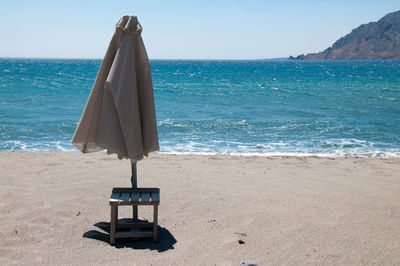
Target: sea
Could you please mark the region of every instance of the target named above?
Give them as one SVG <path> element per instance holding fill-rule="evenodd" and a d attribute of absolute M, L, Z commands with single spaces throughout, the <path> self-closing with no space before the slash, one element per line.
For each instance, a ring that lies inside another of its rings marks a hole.
<path fill-rule="evenodd" d="M 266 60 L 225 61 L 217 60 L 151 60 L 160 148 L 160 153 L 179 154 L 205 154 L 279 156 L 365 157 L 372 158 L 400 158 L 400 61 L 322 61 Z M 28 59 L 0 58 L 0 150 L 13 150 L 36 151 L 41 150 L 78 151 L 70 142 L 100 66 L 102 60 L 80 59 Z"/>

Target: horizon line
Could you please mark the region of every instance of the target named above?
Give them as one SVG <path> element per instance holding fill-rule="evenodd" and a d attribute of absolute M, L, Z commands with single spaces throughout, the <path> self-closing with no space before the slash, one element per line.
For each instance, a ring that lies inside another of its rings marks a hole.
<path fill-rule="evenodd" d="M 244 59 L 214 59 L 216 58 L 207 59 L 185 58 L 181 59 L 167 58 L 162 59 L 158 58 L 149 58 L 149 60 L 163 60 L 168 61 L 166 60 L 175 61 L 183 60 L 190 61 L 188 60 L 197 61 L 251 61 L 272 60 L 287 60 L 290 58 L 288 57 L 276 57 L 278 58 L 274 58 Z M 103 58 L 99 58 L 69 57 L 71 58 L 65 57 L 24 57 L 4 56 L 0 56 L 0 59 L 27 59 L 48 60 L 103 60 Z"/>

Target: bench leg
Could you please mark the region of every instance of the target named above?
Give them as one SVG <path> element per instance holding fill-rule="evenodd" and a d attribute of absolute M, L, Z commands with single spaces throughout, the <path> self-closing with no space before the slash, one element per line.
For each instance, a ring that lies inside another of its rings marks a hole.
<path fill-rule="evenodd" d="M 158 225 L 158 205 L 154 205 L 154 210 L 153 227 L 153 242 L 157 242 Z"/>
<path fill-rule="evenodd" d="M 118 206 L 114 205 L 112 205 L 111 208 L 111 214 L 110 231 L 110 243 L 112 246 L 115 242 L 115 236 L 117 224 L 118 216 Z"/>

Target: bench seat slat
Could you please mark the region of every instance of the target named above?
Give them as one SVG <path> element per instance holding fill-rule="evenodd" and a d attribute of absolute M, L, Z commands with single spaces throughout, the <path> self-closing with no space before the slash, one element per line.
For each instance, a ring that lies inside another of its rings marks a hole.
<path fill-rule="evenodd" d="M 141 193 L 141 202 L 145 203 L 146 202 L 150 202 L 150 193 Z"/>
<path fill-rule="evenodd" d="M 152 202 L 159 202 L 160 200 L 160 195 L 157 191 L 157 193 L 152 193 L 151 197 L 152 195 Z"/>
<path fill-rule="evenodd" d="M 110 198 L 110 202 L 118 202 L 118 201 L 120 194 L 121 193 L 115 193 L 115 192 L 111 194 Z"/>
<path fill-rule="evenodd" d="M 134 193 L 132 193 L 131 203 L 132 202 L 138 202 L 140 198 L 140 194 L 136 192 Z"/>
<path fill-rule="evenodd" d="M 121 193 L 121 195 L 119 201 L 122 202 L 129 202 L 130 194 L 131 193 Z"/>

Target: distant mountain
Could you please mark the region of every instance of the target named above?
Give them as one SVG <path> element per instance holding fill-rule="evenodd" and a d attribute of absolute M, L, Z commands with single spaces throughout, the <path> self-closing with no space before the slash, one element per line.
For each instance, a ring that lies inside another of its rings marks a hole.
<path fill-rule="evenodd" d="M 296 57 L 290 57 L 290 59 L 303 59 L 310 60 L 333 59 L 353 59 L 357 60 L 362 59 L 376 60 L 383 59 L 400 59 L 400 10 L 389 14 L 388 14 L 382 18 L 377 22 L 371 22 L 367 24 L 363 24 L 355 29 L 350 33 L 336 41 L 332 46 L 321 52 L 304 55 L 300 55 Z"/>

